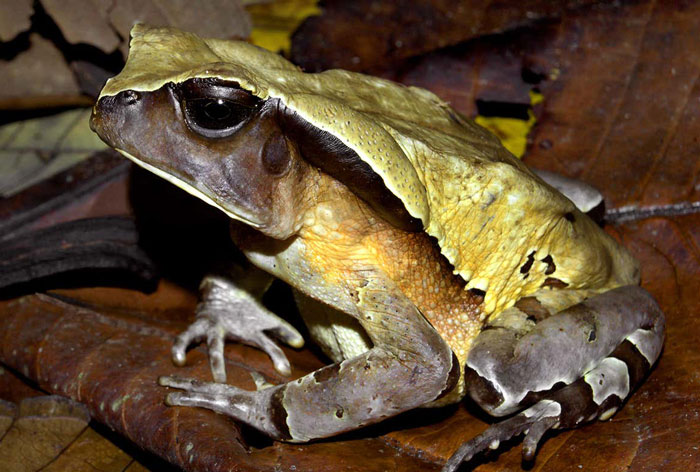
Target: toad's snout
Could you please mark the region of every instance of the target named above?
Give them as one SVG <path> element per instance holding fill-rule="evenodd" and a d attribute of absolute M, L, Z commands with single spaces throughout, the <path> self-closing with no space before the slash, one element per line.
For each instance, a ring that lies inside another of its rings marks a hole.
<path fill-rule="evenodd" d="M 118 137 L 126 124 L 130 122 L 140 112 L 141 98 L 141 94 L 135 91 L 127 90 L 116 95 L 101 97 L 93 108 L 90 120 L 90 128 L 104 141 L 112 147 L 119 148 Z"/>

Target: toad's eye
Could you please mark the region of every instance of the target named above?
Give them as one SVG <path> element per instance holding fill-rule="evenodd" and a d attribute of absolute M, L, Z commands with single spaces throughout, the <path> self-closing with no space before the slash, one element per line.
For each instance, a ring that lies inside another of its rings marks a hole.
<path fill-rule="evenodd" d="M 206 137 L 213 138 L 218 138 L 230 136 L 253 114 L 257 107 L 239 103 L 235 101 L 222 98 L 196 98 L 184 100 L 184 104 L 185 118 L 189 127 L 194 131 Z"/>

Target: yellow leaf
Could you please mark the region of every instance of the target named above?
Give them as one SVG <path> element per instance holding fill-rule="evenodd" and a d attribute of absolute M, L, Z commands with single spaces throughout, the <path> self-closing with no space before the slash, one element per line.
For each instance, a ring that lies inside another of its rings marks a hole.
<path fill-rule="evenodd" d="M 321 13 L 316 0 L 275 0 L 268 3 L 250 3 L 246 5 L 246 9 L 251 16 L 253 24 L 253 28 L 250 38 L 251 43 L 275 52 L 282 51 L 285 55 L 289 53 L 291 35 L 303 20 L 310 16 L 317 15 Z"/>
<path fill-rule="evenodd" d="M 528 119 L 524 120 L 515 118 L 503 117 L 488 117 L 479 115 L 475 117 L 475 122 L 490 131 L 498 137 L 503 145 L 514 155 L 521 159 L 527 150 L 527 137 L 537 121 L 531 109 L 528 112 Z M 543 103 L 544 97 L 540 92 L 532 90 L 529 92 L 531 107 Z"/>

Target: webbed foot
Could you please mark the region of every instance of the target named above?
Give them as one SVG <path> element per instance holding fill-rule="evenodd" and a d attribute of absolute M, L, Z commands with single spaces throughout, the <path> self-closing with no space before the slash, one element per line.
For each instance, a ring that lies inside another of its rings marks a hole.
<path fill-rule="evenodd" d="M 236 340 L 260 348 L 270 356 L 277 371 L 284 375 L 291 375 L 291 368 L 288 359 L 272 337 L 277 339 L 293 347 L 301 347 L 304 343 L 303 337 L 294 327 L 262 306 L 260 302 L 243 290 L 224 278 L 209 276 L 204 279 L 200 287 L 202 294 L 202 301 L 197 307 L 197 320 L 177 337 L 172 349 L 173 360 L 176 365 L 184 365 L 186 357 L 186 349 L 192 343 L 206 340 L 208 348 L 211 371 L 216 382 L 222 383 L 226 381 L 224 357 L 224 340 Z"/>
<path fill-rule="evenodd" d="M 496 416 L 507 415 L 527 405 L 535 404 L 522 412 L 492 427 L 464 445 L 451 457 L 443 470 L 452 471 L 476 454 L 489 448 L 495 449 L 503 441 L 525 432 L 523 460 L 533 460 L 539 442 L 548 429 L 574 428 L 597 419 L 608 420 L 649 371 L 660 354 L 663 344 L 665 323 L 663 314 L 651 295 L 638 286 L 623 286 L 595 296 L 538 321 L 527 329 L 507 318 L 485 330 L 476 338 L 470 351 L 465 372 L 470 396 L 486 411 Z"/>
<path fill-rule="evenodd" d="M 274 438 L 281 439 L 287 439 L 285 433 L 277 426 L 276 403 L 275 394 L 279 391 L 279 386 L 273 386 L 255 391 L 248 391 L 233 386 L 215 382 L 208 382 L 174 376 L 162 376 L 157 380 L 161 386 L 179 389 L 184 391 L 168 393 L 164 402 L 169 406 L 182 406 L 206 408 L 232 417 L 255 427 Z"/>
<path fill-rule="evenodd" d="M 464 444 L 452 455 L 443 468 L 442 472 L 455 472 L 461 464 L 470 460 L 476 455 L 489 449 L 494 450 L 498 448 L 500 444 L 522 433 L 526 434 L 523 443 L 522 455 L 524 461 L 533 461 L 539 442 L 545 433 L 550 429 L 557 427 L 560 420 L 561 408 L 558 403 L 548 400 L 542 400 L 526 410 L 508 419 L 495 424 L 479 435 Z"/>

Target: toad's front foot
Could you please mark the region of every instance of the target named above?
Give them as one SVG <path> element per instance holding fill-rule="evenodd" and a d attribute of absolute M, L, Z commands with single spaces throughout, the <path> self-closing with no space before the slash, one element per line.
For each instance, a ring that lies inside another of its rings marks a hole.
<path fill-rule="evenodd" d="M 222 383 L 226 381 L 226 376 L 223 350 L 225 340 L 236 340 L 260 348 L 270 356 L 277 371 L 284 375 L 291 375 L 290 364 L 285 354 L 271 337 L 271 335 L 291 346 L 300 348 L 305 343 L 301 334 L 291 325 L 266 309 L 252 296 L 224 278 L 209 276 L 204 279 L 201 285 L 202 300 L 197 307 L 197 320 L 177 337 L 172 349 L 173 360 L 178 365 L 184 365 L 187 347 L 194 342 L 206 340 L 209 352 L 210 367 L 215 381 Z"/>

